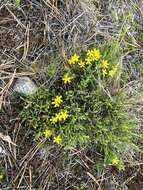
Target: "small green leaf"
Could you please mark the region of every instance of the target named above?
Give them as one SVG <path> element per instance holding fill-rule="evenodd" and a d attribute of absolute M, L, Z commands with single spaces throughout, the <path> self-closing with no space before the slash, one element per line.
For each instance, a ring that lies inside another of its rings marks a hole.
<path fill-rule="evenodd" d="M 15 0 L 15 2 L 16 6 L 20 6 L 20 4 L 21 0 Z"/>

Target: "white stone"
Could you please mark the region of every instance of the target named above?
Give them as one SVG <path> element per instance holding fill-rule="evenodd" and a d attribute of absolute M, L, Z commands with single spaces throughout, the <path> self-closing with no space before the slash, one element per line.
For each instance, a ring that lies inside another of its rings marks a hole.
<path fill-rule="evenodd" d="M 37 89 L 37 87 L 33 81 L 28 77 L 22 77 L 18 78 L 15 82 L 13 89 L 14 91 L 24 95 L 30 95 L 34 93 L 35 93 L 35 92 Z"/>

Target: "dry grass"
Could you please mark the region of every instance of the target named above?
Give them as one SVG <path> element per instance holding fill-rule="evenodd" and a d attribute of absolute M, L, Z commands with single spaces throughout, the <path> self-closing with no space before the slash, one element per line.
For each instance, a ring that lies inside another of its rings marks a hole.
<path fill-rule="evenodd" d="M 120 30 L 127 15 L 130 14 L 132 19 L 126 23 L 130 30 L 126 32 L 126 38 L 123 38 L 122 43 L 124 50 L 123 62 L 125 73 L 131 73 L 129 80 L 135 81 L 142 80 L 142 72 L 141 74 L 143 52 L 142 49 L 142 43 L 138 38 L 139 33 L 138 28 L 142 27 L 143 9 L 142 1 L 132 0 L 127 1 L 99 0 L 90 1 L 86 0 L 53 0 L 49 1 L 45 0 L 22 0 L 19 8 L 11 0 L 1 0 L 0 3 L 0 111 L 0 130 L 3 134 L 11 136 L 11 140 L 18 146 L 6 142 L 1 139 L 0 144 L 6 152 L 6 156 L 1 156 L 0 165 L 0 189 L 7 190 L 21 189 L 28 190 L 40 189 L 43 190 L 92 190 L 96 189 L 115 190 L 143 190 L 143 161 L 140 155 L 134 155 L 136 162 L 127 164 L 126 172 L 119 172 L 115 169 L 102 171 L 101 173 L 97 173 L 94 167 L 95 157 L 92 152 L 88 153 L 83 151 L 75 150 L 68 153 L 61 148 L 56 148 L 52 146 L 43 147 L 44 141 L 37 143 L 33 143 L 30 130 L 24 129 L 21 125 L 19 118 L 19 114 L 16 108 L 19 104 L 19 100 L 12 102 L 11 97 L 11 89 L 16 78 L 23 76 L 30 76 L 38 83 L 44 83 L 46 78 L 43 70 L 49 65 L 49 57 L 51 54 L 55 56 L 60 55 L 60 59 L 64 62 L 67 58 L 68 52 L 82 47 L 85 48 L 90 45 L 102 43 L 120 35 Z M 137 108 L 136 112 L 141 118 L 142 103 Z M 138 22 L 137 28 L 132 26 Z M 140 68 L 136 68 L 137 62 L 140 66 Z M 128 49 L 130 44 L 133 49 Z M 130 90 L 135 89 L 130 86 Z"/>

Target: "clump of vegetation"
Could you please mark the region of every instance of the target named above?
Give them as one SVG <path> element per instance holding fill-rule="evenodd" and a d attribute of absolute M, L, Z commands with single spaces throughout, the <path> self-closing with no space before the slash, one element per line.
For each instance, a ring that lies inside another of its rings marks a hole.
<path fill-rule="evenodd" d="M 112 43 L 102 49 L 92 48 L 73 55 L 70 57 L 62 73 L 57 80 L 55 85 L 48 89 L 44 87 L 40 88 L 34 95 L 26 97 L 24 100 L 25 107 L 21 113 L 21 117 L 24 124 L 33 129 L 36 141 L 40 138 L 47 138 L 48 141 L 62 145 L 66 148 L 70 149 L 71 148 L 80 147 L 84 148 L 93 146 L 102 156 L 102 164 L 107 165 L 113 165 L 123 170 L 123 158 L 131 148 L 135 147 L 134 143 L 135 131 L 137 126 L 135 120 L 128 114 L 127 109 L 129 99 L 121 89 L 119 80 L 121 72 L 120 55 L 120 50 L 117 43 Z"/>

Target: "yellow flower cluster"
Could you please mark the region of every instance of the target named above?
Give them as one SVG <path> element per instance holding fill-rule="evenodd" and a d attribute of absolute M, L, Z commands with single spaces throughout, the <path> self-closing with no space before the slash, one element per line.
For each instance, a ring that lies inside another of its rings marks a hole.
<path fill-rule="evenodd" d="M 87 51 L 86 55 L 86 59 L 85 60 L 87 65 L 91 64 L 93 62 L 97 61 L 101 58 L 101 54 L 99 49 L 93 48 L 95 49 L 89 50 Z"/>
<path fill-rule="evenodd" d="M 45 137 L 45 138 L 49 138 L 53 133 L 53 131 L 48 129 L 45 129 L 43 132 L 43 133 Z M 62 139 L 59 135 L 55 137 L 53 137 L 53 142 L 59 144 L 61 144 L 62 140 Z"/>
<path fill-rule="evenodd" d="M 69 64 L 71 65 L 77 63 L 79 60 L 79 55 L 75 54 L 72 56 L 71 57 L 68 61 Z"/>
<path fill-rule="evenodd" d="M 43 131 L 43 133 L 45 137 L 46 138 L 50 137 L 53 133 L 52 130 L 46 129 Z"/>
<path fill-rule="evenodd" d="M 54 124 L 58 122 L 59 121 L 65 121 L 69 116 L 68 112 L 67 111 L 66 109 L 65 111 L 61 111 L 61 112 L 55 114 L 55 116 L 52 116 L 50 120 L 52 124 Z"/>
<path fill-rule="evenodd" d="M 95 49 L 88 50 L 86 54 L 85 59 L 84 61 L 80 59 L 80 56 L 76 54 L 75 54 L 72 56 L 71 57 L 68 61 L 69 64 L 72 65 L 76 64 L 76 63 L 78 64 L 80 68 L 84 68 L 85 66 L 91 64 L 96 61 L 97 61 L 101 58 L 101 54 L 99 49 L 93 48 Z"/>
<path fill-rule="evenodd" d="M 59 121 L 65 121 L 69 116 L 69 114 L 67 110 L 63 110 L 65 111 L 60 111 L 59 113 L 55 113 L 55 116 L 52 116 L 50 119 L 51 124 L 54 124 L 58 122 Z M 58 95 L 53 99 L 52 103 L 54 106 L 55 107 L 60 107 L 61 103 L 63 102 L 61 94 L 60 96 Z M 52 130 L 46 129 L 43 131 L 43 135 L 45 136 L 45 138 L 51 137 L 49 136 L 53 135 L 54 132 Z M 58 136 L 53 137 L 53 142 L 59 144 L 63 143 L 62 142 L 62 138 L 58 135 Z"/>
<path fill-rule="evenodd" d="M 84 56 L 84 60 L 81 59 L 79 55 L 75 54 L 68 60 L 68 64 L 71 65 L 77 65 L 82 69 L 91 64 L 95 63 L 95 62 L 99 63 L 99 69 L 101 69 L 103 76 L 107 76 L 112 77 L 116 74 L 117 70 L 117 67 L 114 67 L 114 68 L 109 64 L 108 60 L 101 59 L 103 58 L 99 49 L 93 48 L 95 49 L 88 50 Z M 67 110 L 64 110 L 57 113 L 50 118 L 50 123 L 52 124 L 56 124 L 57 122 L 64 121 L 69 117 L 69 114 Z M 61 95 L 56 95 L 51 104 L 55 107 L 60 107 L 63 102 L 62 97 Z M 63 83 L 66 84 L 70 84 L 72 81 L 74 77 L 75 76 L 69 73 L 71 72 L 67 72 L 62 78 Z M 54 131 L 47 129 L 43 131 L 43 135 L 47 138 L 54 134 Z M 53 142 L 59 144 L 62 142 L 62 138 L 58 135 L 53 137 Z M 112 165 L 118 165 L 119 161 L 116 157 L 112 161 Z"/>
<path fill-rule="evenodd" d="M 52 103 L 53 105 L 54 103 L 54 107 L 59 107 L 63 101 L 62 98 L 61 94 L 60 96 L 57 95 L 54 99 Z"/>
<path fill-rule="evenodd" d="M 109 64 L 107 60 L 102 60 L 101 65 L 102 72 L 104 76 L 108 74 L 108 72 Z"/>
<path fill-rule="evenodd" d="M 102 55 L 101 54 L 100 50 L 95 48 L 94 49 L 88 50 L 87 51 L 85 55 L 85 59 L 84 60 L 80 59 L 80 56 L 76 54 L 72 55 L 68 62 L 71 65 L 77 64 L 79 67 L 83 69 L 87 65 L 89 65 L 95 63 L 96 61 L 100 62 L 100 66 L 103 76 L 114 77 L 117 72 L 117 66 L 113 68 L 109 63 L 108 60 L 101 60 Z M 72 77 L 67 74 L 63 76 L 62 80 L 63 80 L 65 84 L 70 83 L 73 78 L 74 77 Z"/>
<path fill-rule="evenodd" d="M 117 71 L 117 67 L 112 68 L 110 71 L 110 67 L 111 67 L 109 64 L 107 60 L 102 60 L 101 63 L 101 67 L 103 75 L 104 76 L 114 77 Z"/>

